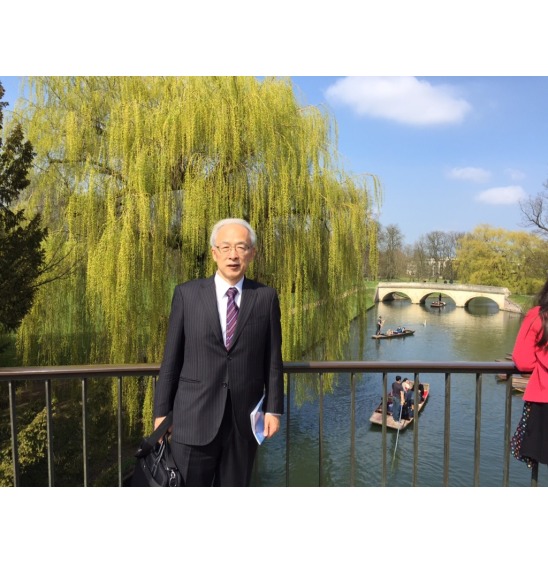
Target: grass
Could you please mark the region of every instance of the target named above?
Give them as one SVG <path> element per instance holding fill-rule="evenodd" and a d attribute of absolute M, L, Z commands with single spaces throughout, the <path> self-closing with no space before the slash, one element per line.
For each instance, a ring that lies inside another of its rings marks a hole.
<path fill-rule="evenodd" d="M 520 306 L 524 314 L 525 313 L 534 306 L 534 302 L 535 296 L 531 295 L 523 295 L 513 294 L 510 296 L 510 300 Z"/>

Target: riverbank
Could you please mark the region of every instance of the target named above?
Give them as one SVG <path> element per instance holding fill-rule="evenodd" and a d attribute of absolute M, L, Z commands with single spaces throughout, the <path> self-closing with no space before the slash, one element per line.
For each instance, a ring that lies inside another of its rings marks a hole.
<path fill-rule="evenodd" d="M 507 301 L 512 305 L 516 307 L 516 310 L 512 312 L 519 312 L 524 315 L 528 310 L 534 306 L 535 296 L 533 295 L 516 295 L 512 294 L 510 299 Z"/>

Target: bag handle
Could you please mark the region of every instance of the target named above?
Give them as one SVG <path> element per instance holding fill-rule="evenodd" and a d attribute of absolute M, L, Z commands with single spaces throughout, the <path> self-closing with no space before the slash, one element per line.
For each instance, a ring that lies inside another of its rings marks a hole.
<path fill-rule="evenodd" d="M 172 424 L 173 418 L 173 414 L 171 410 L 162 422 L 150 436 L 143 438 L 143 439 L 135 455 L 135 456 L 139 458 L 146 457 L 152 450 L 156 445 L 159 440 L 166 434 L 169 428 Z"/>

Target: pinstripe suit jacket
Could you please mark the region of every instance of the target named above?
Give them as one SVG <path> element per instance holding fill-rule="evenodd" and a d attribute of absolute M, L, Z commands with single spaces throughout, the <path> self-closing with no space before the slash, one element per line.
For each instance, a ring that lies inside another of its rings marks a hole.
<path fill-rule="evenodd" d="M 215 292 L 214 276 L 187 282 L 176 287 L 173 296 L 165 349 L 155 393 L 154 417 L 164 416 L 173 409 L 173 440 L 190 445 L 206 445 L 216 436 L 222 420 L 229 387 L 237 428 L 242 436 L 253 441 L 249 415 L 265 391 L 264 411 L 283 414 L 283 371 L 281 351 L 281 329 L 279 300 L 275 289 L 244 278 L 240 310 L 235 332 L 230 349 L 226 350 L 223 340 Z"/>

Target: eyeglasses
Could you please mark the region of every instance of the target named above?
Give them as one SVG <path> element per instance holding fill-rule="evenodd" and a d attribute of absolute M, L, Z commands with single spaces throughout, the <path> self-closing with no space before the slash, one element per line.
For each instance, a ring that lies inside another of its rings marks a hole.
<path fill-rule="evenodd" d="M 230 252 L 230 250 L 234 249 L 238 255 L 245 255 L 249 251 L 250 247 L 248 245 L 241 243 L 243 244 L 238 244 L 234 246 L 229 245 L 225 244 L 218 246 L 214 246 L 221 254 L 226 255 Z"/>

